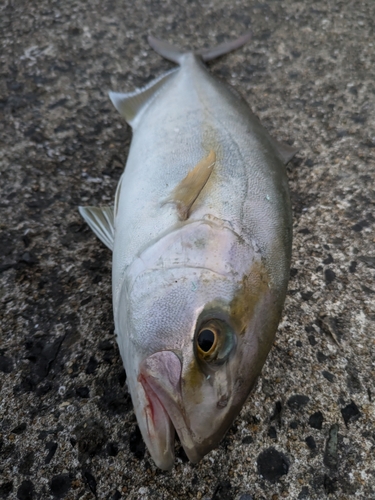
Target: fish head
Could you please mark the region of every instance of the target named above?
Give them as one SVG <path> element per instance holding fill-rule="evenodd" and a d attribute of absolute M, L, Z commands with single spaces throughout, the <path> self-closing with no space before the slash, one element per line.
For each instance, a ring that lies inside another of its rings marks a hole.
<path fill-rule="evenodd" d="M 197 462 L 218 444 L 241 409 L 259 374 L 272 344 L 281 312 L 280 299 L 271 286 L 269 277 L 259 252 L 230 229 L 206 223 L 193 225 L 155 244 L 160 248 L 145 253 L 134 267 L 124 290 L 124 307 L 119 308 L 119 329 L 128 333 L 120 338 L 124 344 L 121 350 L 127 372 L 128 384 L 140 430 L 156 465 L 163 469 L 170 469 L 174 462 L 174 440 L 176 431 L 190 461 Z"/>

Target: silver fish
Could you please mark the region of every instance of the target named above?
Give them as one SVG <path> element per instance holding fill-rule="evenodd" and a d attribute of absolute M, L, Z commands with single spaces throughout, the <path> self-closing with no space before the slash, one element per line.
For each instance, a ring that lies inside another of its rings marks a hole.
<path fill-rule="evenodd" d="M 215 48 L 186 53 L 152 37 L 148 41 L 160 55 L 180 65 L 140 89 L 128 94 L 110 93 L 110 99 L 134 131 L 125 170 L 119 182 L 113 207 L 80 207 L 80 212 L 95 233 L 113 252 L 113 302 L 115 330 L 139 427 L 152 457 L 158 467 L 169 470 L 174 465 L 174 440 L 176 431 L 189 460 L 197 462 L 218 444 L 241 409 L 261 370 L 273 342 L 285 298 L 290 267 L 292 232 L 291 210 L 285 165 L 296 151 L 273 140 L 236 91 L 215 79 L 203 64 L 242 45 L 250 38 L 245 35 L 235 41 L 222 44 Z"/>

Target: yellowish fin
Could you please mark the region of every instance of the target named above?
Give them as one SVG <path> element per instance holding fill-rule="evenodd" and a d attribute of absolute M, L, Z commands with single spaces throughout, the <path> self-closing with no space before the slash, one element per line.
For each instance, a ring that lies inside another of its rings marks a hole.
<path fill-rule="evenodd" d="M 189 216 L 190 209 L 194 203 L 207 182 L 213 170 L 216 160 L 216 153 L 211 149 L 207 157 L 203 158 L 186 176 L 173 191 L 170 197 L 166 201 L 166 203 L 175 203 L 180 220 L 186 220 Z"/>

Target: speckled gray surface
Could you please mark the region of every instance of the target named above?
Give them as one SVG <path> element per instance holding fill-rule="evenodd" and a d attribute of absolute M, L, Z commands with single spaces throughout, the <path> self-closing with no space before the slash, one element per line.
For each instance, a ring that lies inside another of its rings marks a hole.
<path fill-rule="evenodd" d="M 0 497 L 19 500 L 56 498 L 257 500 L 261 499 L 375 499 L 375 306 L 375 215 L 374 211 L 375 141 L 375 5 L 374 1 L 230 1 L 184 2 L 46 1 L 3 1 L 0 7 L 1 71 L 0 89 L 1 231 L 0 458 Z M 190 465 L 178 448 L 175 469 L 166 473 L 155 468 L 139 437 L 113 332 L 110 280 L 111 255 L 78 217 L 78 204 L 110 204 L 128 152 L 131 133 L 108 101 L 107 90 L 131 90 L 171 67 L 148 47 L 145 36 L 150 33 L 185 47 L 209 46 L 247 31 L 251 26 L 254 36 L 247 46 L 210 64 L 214 74 L 238 88 L 273 135 L 300 147 L 300 153 L 288 167 L 294 211 L 294 246 L 290 288 L 277 339 L 255 390 L 223 442 L 198 465 Z"/>

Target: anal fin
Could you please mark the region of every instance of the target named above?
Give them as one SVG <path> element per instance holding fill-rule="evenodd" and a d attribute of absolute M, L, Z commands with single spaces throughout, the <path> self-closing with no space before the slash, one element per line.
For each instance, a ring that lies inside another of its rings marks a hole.
<path fill-rule="evenodd" d="M 174 203 L 176 206 L 180 220 L 185 220 L 189 217 L 189 213 L 193 204 L 206 184 L 213 170 L 216 160 L 216 153 L 211 149 L 207 157 L 203 158 L 186 176 L 176 187 L 169 198 L 167 199 L 165 203 Z"/>
<path fill-rule="evenodd" d="M 288 145 L 289 144 L 282 143 L 277 141 L 273 138 L 271 138 L 272 142 L 280 156 L 285 165 L 297 154 L 298 150 L 298 149 Z"/>
<path fill-rule="evenodd" d="M 109 249 L 113 251 L 114 239 L 114 215 L 112 207 L 98 207 L 90 206 L 84 207 L 80 206 L 79 211 L 81 215 L 95 234 Z"/>

